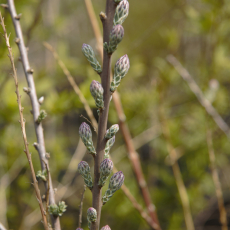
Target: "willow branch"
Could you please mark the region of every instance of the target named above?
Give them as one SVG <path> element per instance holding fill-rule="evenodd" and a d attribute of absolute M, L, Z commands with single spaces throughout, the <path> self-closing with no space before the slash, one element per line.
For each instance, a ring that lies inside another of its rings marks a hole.
<path fill-rule="evenodd" d="M 177 157 L 178 155 L 175 148 L 173 147 L 170 136 L 170 132 L 165 118 L 164 117 L 163 111 L 160 111 L 161 122 L 162 126 L 162 132 L 166 141 L 166 144 L 170 159 L 172 167 L 173 172 L 177 186 L 181 200 L 184 214 L 185 222 L 187 230 L 195 230 L 191 212 L 190 207 L 189 200 L 186 188 L 184 184 L 180 169 L 177 161 Z M 159 109 L 162 110 L 162 109 L 163 108 Z"/>
<path fill-rule="evenodd" d="M 49 165 L 48 161 L 46 157 L 46 151 L 45 146 L 44 135 L 43 131 L 42 124 L 37 122 L 38 117 L 40 114 L 40 106 L 37 97 L 35 85 L 33 77 L 33 71 L 30 66 L 27 51 L 25 46 L 21 27 L 20 22 L 20 17 L 17 15 L 15 7 L 14 2 L 13 0 L 8 0 L 8 9 L 11 15 L 11 16 L 14 26 L 17 38 L 16 37 L 16 42 L 18 46 L 20 52 L 21 58 L 22 63 L 25 74 L 29 89 L 29 94 L 28 94 L 30 98 L 32 106 L 32 110 L 34 122 L 35 130 L 37 138 L 37 142 L 38 144 L 36 149 L 38 150 L 42 170 L 43 170 L 47 169 L 43 161 L 45 161 L 47 165 Z M 50 204 L 55 204 L 55 196 L 52 183 L 51 175 L 49 175 L 49 180 L 50 190 L 49 194 L 50 200 Z M 55 230 L 59 230 L 61 229 L 59 217 L 53 216 L 52 220 L 53 226 Z M 48 188 L 48 184 L 46 181 L 46 191 Z"/>
<path fill-rule="evenodd" d="M 228 138 L 230 138 L 230 129 L 226 122 L 223 119 L 209 101 L 209 100 L 206 99 L 201 90 L 195 81 L 189 73 L 173 55 L 168 55 L 167 57 L 167 61 L 173 65 L 173 66 L 179 74 L 187 83 L 191 90 L 195 95 L 200 103 L 205 109 L 207 113 L 211 116 L 219 128 L 225 133 Z"/>
<path fill-rule="evenodd" d="M 75 92 L 79 97 L 80 100 L 84 106 L 85 109 L 87 114 L 89 117 L 95 130 L 97 131 L 98 127 L 98 125 L 96 119 L 95 119 L 92 111 L 87 101 L 82 93 L 79 88 L 74 79 L 69 71 L 66 66 L 60 58 L 56 51 L 54 49 L 49 43 L 45 42 L 42 44 L 51 52 L 61 68 L 63 72 L 67 78 L 70 84 L 73 88 Z"/>
<path fill-rule="evenodd" d="M 212 139 L 212 135 L 210 130 L 208 130 L 207 133 L 207 141 L 209 156 L 210 161 L 211 165 L 212 176 L 215 187 L 216 197 L 217 195 L 218 206 L 220 214 L 220 222 L 222 226 L 221 227 L 222 230 L 228 230 L 227 215 L 226 210 L 224 206 L 224 201 L 220 182 L 216 164 L 216 160 L 213 146 Z"/>
<path fill-rule="evenodd" d="M 19 92 L 18 83 L 17 73 L 15 68 L 14 61 L 14 60 L 11 47 L 10 48 L 9 38 L 7 35 L 7 34 L 4 23 L 1 13 L 0 14 L 1 23 L 4 33 L 4 35 L 3 35 L 5 39 L 7 48 L 8 48 L 9 55 L 8 55 L 12 66 L 13 72 L 13 76 L 15 84 L 16 89 L 17 101 L 19 110 L 20 120 L 21 129 L 24 143 L 25 150 L 24 151 L 27 157 L 29 164 L 32 176 L 34 189 L 35 189 L 36 197 L 38 201 L 42 217 L 43 221 L 44 228 L 47 230 L 49 230 L 45 211 L 42 203 L 42 199 L 40 193 L 39 187 L 38 186 L 38 182 L 37 182 L 35 173 L 32 161 L 31 155 L 29 151 L 28 144 L 25 127 L 25 120 L 23 116 L 23 108 L 21 104 L 21 97 Z"/>
<path fill-rule="evenodd" d="M 148 210 L 148 212 L 155 224 L 159 226 L 158 230 L 159 229 L 160 229 L 159 223 L 156 211 L 155 210 L 155 206 L 152 202 L 148 187 L 144 177 L 143 173 L 138 154 L 135 150 L 130 133 L 129 129 L 125 121 L 126 116 L 125 116 L 118 92 L 116 91 L 113 95 L 113 100 L 118 117 L 119 121 L 119 127 L 122 132 L 128 152 L 129 158 L 139 186 L 144 200 Z M 102 59 L 103 57 L 103 52 L 102 51 L 103 49 L 101 41 L 102 36 L 100 30 L 97 19 L 94 12 L 91 0 L 85 0 L 85 2 L 87 10 L 93 30 L 96 38 L 98 51 Z"/>
<path fill-rule="evenodd" d="M 120 188 L 122 189 L 124 193 L 143 218 L 152 228 L 156 229 L 157 225 L 152 220 L 146 212 L 145 213 L 143 209 L 141 206 L 135 199 L 132 195 L 129 189 L 128 189 L 125 185 Z M 71 86 L 74 88 L 76 85 L 79 90 L 80 94 L 79 94 L 75 91 L 78 96 L 83 95 L 69 71 L 56 52 L 48 43 L 44 43 L 44 46 L 54 54 L 57 54 L 53 57 L 57 56 L 56 60 L 58 61 L 59 60 L 63 65 L 59 64 L 65 75 L 67 76 L 67 72 L 71 79 L 71 83 L 72 82 Z M 78 148 L 77 148 L 72 158 L 67 170 L 66 174 L 64 175 L 62 180 L 65 182 L 68 177 L 68 181 L 71 181 L 70 177 L 71 179 L 70 173 L 68 173 L 68 169 L 76 168 L 78 164 L 80 161 L 77 153 L 79 153 Z M 143 132 L 143 135 L 148 135 L 148 137 L 143 140 L 143 142 L 152 140 L 154 137 L 160 134 L 160 130 L 158 134 L 157 132 L 158 128 L 154 126 L 154 129 L 152 128 Z M 68 185 L 58 187 L 59 192 L 58 196 L 62 197 L 67 190 L 69 189 L 69 184 L 66 184 Z M 98 127 L 93 123 L 93 120 L 88 110 L 88 112 L 87 113 L 94 127 Z M 91 112 L 91 113 L 93 117 L 93 114 L 90 107 L 89 106 L 87 100 L 85 99 L 86 106 L 85 107 L 87 106 Z M 142 142 L 140 144 L 138 141 L 139 145 L 134 147 L 137 148 L 140 146 Z M 136 139 L 132 140 L 135 144 L 136 140 Z M 84 105 L 83 101 L 81 100 L 82 104 Z M 80 146 L 80 143 L 77 145 Z M 151 136 L 150 140 L 149 136 Z M 151 132 L 151 135 L 150 134 L 149 132 Z"/>

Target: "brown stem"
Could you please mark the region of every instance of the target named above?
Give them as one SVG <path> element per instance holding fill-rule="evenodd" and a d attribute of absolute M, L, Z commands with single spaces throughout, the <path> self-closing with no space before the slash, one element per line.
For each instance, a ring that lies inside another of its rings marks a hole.
<path fill-rule="evenodd" d="M 93 206 L 97 211 L 97 222 L 91 224 L 91 230 L 98 230 L 100 225 L 101 207 L 102 206 L 101 201 L 101 189 L 98 185 L 100 174 L 99 170 L 100 164 L 103 160 L 104 152 L 106 141 L 104 137 L 107 127 L 108 116 L 110 99 L 111 94 L 110 91 L 110 82 L 111 60 L 111 56 L 104 50 L 103 61 L 103 70 L 101 74 L 101 83 L 104 90 L 104 96 L 103 94 L 104 104 L 104 109 L 100 111 L 98 129 L 97 146 L 96 150 L 97 154 L 94 159 L 94 185 L 92 193 L 93 193 Z M 103 42 L 109 43 L 109 36 L 113 26 L 113 19 L 115 12 L 116 6 L 113 0 L 106 0 L 106 13 L 107 19 L 102 20 L 103 26 L 103 31 L 104 33 L 103 38 Z"/>
<path fill-rule="evenodd" d="M 35 129 L 37 140 L 38 145 L 36 149 L 38 150 L 42 170 L 46 169 L 45 163 L 44 165 L 43 159 L 49 166 L 46 156 L 46 152 L 44 139 L 44 135 L 42 125 L 40 122 L 39 125 L 36 121 L 40 113 L 40 106 L 38 102 L 35 85 L 33 77 L 33 71 L 30 66 L 26 48 L 24 42 L 20 21 L 16 12 L 15 6 L 13 0 L 8 0 L 8 9 L 10 13 L 14 26 L 17 38 L 16 37 L 16 42 L 18 45 L 21 57 L 21 59 L 26 78 L 30 92 L 29 94 L 32 106 L 32 110 L 33 114 Z M 51 175 L 49 175 L 50 195 L 49 193 L 50 200 L 50 204 L 55 204 L 55 196 L 52 183 Z M 60 221 L 59 222 L 59 217 L 52 217 L 52 221 L 54 229 L 57 230 L 61 230 Z M 46 191 L 48 188 L 48 184 L 46 181 Z"/>
<path fill-rule="evenodd" d="M 218 204 L 219 211 L 220 215 L 220 222 L 222 226 L 221 227 L 222 230 L 228 230 L 228 225 L 226 209 L 225 210 L 223 195 L 221 187 L 221 185 L 218 173 L 216 164 L 216 160 L 213 146 L 212 139 L 212 134 L 210 130 L 208 130 L 207 133 L 207 141 L 209 156 L 210 161 L 211 165 L 212 176 L 215 188 Z"/>
<path fill-rule="evenodd" d="M 31 155 L 29 151 L 28 144 L 25 127 L 25 120 L 23 116 L 23 108 L 21 104 L 21 97 L 19 91 L 17 74 L 14 63 L 14 60 L 12 52 L 12 48 L 10 47 L 9 38 L 7 35 L 7 34 L 2 16 L 0 11 L 0 18 L 2 27 L 4 32 L 4 36 L 6 43 L 7 49 L 8 47 L 9 56 L 13 71 L 13 76 L 15 83 L 17 99 L 18 107 L 19 108 L 20 122 L 22 133 L 24 144 L 25 149 L 24 151 L 27 157 L 32 175 L 33 181 L 33 187 L 34 185 L 36 195 L 39 205 L 43 221 L 43 224 L 46 230 L 49 230 L 45 211 L 42 203 L 42 199 L 40 193 L 39 187 L 38 186 L 38 182 L 37 182 L 35 173 L 32 161 Z"/>

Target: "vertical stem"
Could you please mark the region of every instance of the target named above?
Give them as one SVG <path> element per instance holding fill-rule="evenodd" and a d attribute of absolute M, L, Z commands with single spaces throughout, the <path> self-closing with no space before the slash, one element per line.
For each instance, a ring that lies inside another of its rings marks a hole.
<path fill-rule="evenodd" d="M 28 56 L 23 37 L 20 21 L 16 12 L 15 6 L 14 4 L 14 0 L 8 0 L 8 7 L 14 26 L 17 38 L 16 39 L 20 53 L 23 67 L 30 92 L 29 94 L 32 106 L 32 110 L 33 114 L 35 130 L 37 138 L 38 145 L 36 149 L 38 150 L 42 170 L 46 169 L 45 163 L 43 162 L 44 160 L 49 168 L 49 166 L 48 161 L 46 157 L 46 151 L 45 146 L 44 135 L 42 125 L 40 122 L 39 125 L 36 121 L 40 113 L 40 106 L 37 98 L 36 89 L 33 77 L 33 70 L 31 69 L 29 61 Z M 55 204 L 55 196 L 52 183 L 51 175 L 49 175 L 49 184 L 50 188 L 49 197 L 49 203 L 51 204 Z M 52 216 L 52 220 L 53 226 L 55 230 L 61 230 L 60 222 L 59 217 Z M 46 190 L 48 189 L 48 183 L 45 184 Z"/>
<path fill-rule="evenodd" d="M 217 169 L 216 164 L 216 160 L 213 146 L 212 139 L 212 135 L 210 130 L 208 130 L 207 133 L 207 141 L 209 156 L 210 161 L 213 180 L 215 187 L 216 194 L 218 203 L 218 206 L 220 214 L 220 222 L 222 226 L 221 227 L 222 230 L 228 230 L 227 215 L 226 210 L 224 206 L 224 201 L 221 186 Z"/>
<path fill-rule="evenodd" d="M 108 116 L 110 99 L 111 95 L 110 90 L 110 82 L 111 60 L 111 55 L 104 50 L 103 61 L 103 70 L 101 76 L 101 83 L 104 90 L 104 96 L 103 94 L 104 104 L 104 110 L 100 111 L 98 130 L 97 145 L 96 150 L 97 154 L 94 159 L 94 177 L 93 198 L 93 206 L 97 211 L 97 222 L 91 224 L 91 230 L 98 230 L 100 225 L 101 208 L 102 204 L 101 199 L 101 189 L 98 185 L 100 174 L 99 170 L 100 164 L 103 160 L 104 152 L 106 141 L 104 137 L 107 127 Z M 102 20 L 103 26 L 103 42 L 109 43 L 109 36 L 113 26 L 113 19 L 115 12 L 116 6 L 113 0 L 106 0 L 106 14 L 107 18 Z"/>

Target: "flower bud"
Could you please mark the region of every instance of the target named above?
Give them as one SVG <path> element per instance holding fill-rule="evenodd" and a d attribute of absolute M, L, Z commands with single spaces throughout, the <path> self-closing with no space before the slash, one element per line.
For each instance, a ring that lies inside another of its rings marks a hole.
<path fill-rule="evenodd" d="M 114 17 L 113 24 L 116 25 L 120 24 L 120 25 L 124 22 L 127 17 L 129 13 L 129 2 L 127 0 L 124 0 L 120 1 L 120 2 L 116 8 L 115 14 Z"/>
<path fill-rule="evenodd" d="M 104 159 L 105 158 L 109 158 L 109 155 L 108 155 L 111 148 L 114 144 L 115 142 L 115 136 L 114 136 L 106 142 L 105 151 Z"/>
<path fill-rule="evenodd" d="M 95 209 L 92 207 L 88 209 L 87 212 L 88 227 L 90 228 L 91 226 L 91 222 L 96 222 L 97 218 L 97 213 L 96 209 Z"/>
<path fill-rule="evenodd" d="M 124 178 L 125 178 L 123 173 L 121 172 L 123 171 L 120 171 L 116 173 L 111 177 L 109 184 L 108 190 L 105 193 L 105 194 L 102 199 L 103 203 L 103 205 L 111 198 L 116 191 L 120 189 L 120 188 L 124 182 Z"/>
<path fill-rule="evenodd" d="M 75 230 L 84 230 L 82 228 L 78 228 Z"/>
<path fill-rule="evenodd" d="M 88 187 L 91 191 L 93 187 L 92 176 L 91 178 L 90 168 L 87 162 L 83 161 L 81 161 L 78 165 L 78 170 L 81 175 L 82 176 L 87 187 Z"/>
<path fill-rule="evenodd" d="M 91 94 L 93 97 L 95 101 L 95 103 L 97 107 L 102 109 L 104 108 L 104 104 L 103 97 L 104 90 L 101 84 L 97 81 L 93 80 L 90 86 L 90 90 Z"/>
<path fill-rule="evenodd" d="M 103 227 L 102 226 L 101 230 L 111 230 L 111 228 L 107 225 Z"/>
<path fill-rule="evenodd" d="M 57 217 L 58 216 L 62 216 L 63 214 L 66 210 L 67 206 L 64 201 L 60 201 L 58 205 L 56 204 L 51 204 L 48 208 L 49 213 L 52 215 Z"/>
<path fill-rule="evenodd" d="M 105 135 L 105 139 L 111 139 L 114 135 L 115 137 L 115 135 L 119 130 L 119 126 L 120 125 L 117 124 L 113 125 L 107 130 Z"/>
<path fill-rule="evenodd" d="M 79 134 L 84 144 L 88 150 L 92 155 L 96 155 L 96 151 L 93 145 L 92 137 L 92 133 L 89 125 L 84 122 L 80 125 L 79 130 Z"/>
<path fill-rule="evenodd" d="M 113 169 L 113 164 L 112 160 L 109 159 L 105 159 L 101 162 L 100 167 L 100 176 L 98 185 L 102 187 L 102 185 L 103 187 L 105 183 Z"/>
<path fill-rule="evenodd" d="M 97 60 L 95 56 L 95 54 L 91 46 L 87 44 L 83 44 L 82 49 L 82 51 L 84 55 L 90 63 L 94 70 L 99 74 L 103 71 L 102 70 L 101 66 Z"/>
<path fill-rule="evenodd" d="M 124 28 L 120 25 L 114 25 L 110 33 L 109 42 L 109 46 L 105 41 L 104 46 L 104 47 L 107 52 L 107 53 L 111 54 L 112 53 L 116 50 L 118 44 L 122 41 L 124 34 Z"/>
<path fill-rule="evenodd" d="M 127 74 L 130 67 L 130 63 L 129 60 L 128 55 L 124 55 L 119 59 L 118 60 L 115 65 L 114 72 L 113 80 L 112 80 L 110 88 L 110 89 L 113 93 L 119 85 L 122 78 Z"/>

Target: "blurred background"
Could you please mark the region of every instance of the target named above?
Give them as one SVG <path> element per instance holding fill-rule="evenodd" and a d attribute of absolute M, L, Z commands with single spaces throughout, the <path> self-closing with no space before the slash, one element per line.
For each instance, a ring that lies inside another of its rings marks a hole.
<path fill-rule="evenodd" d="M 213 230 L 221 229 L 217 199 L 211 171 L 209 152 L 214 150 L 216 157 L 216 164 L 223 193 L 224 204 L 228 217 L 230 217 L 230 145 L 228 137 L 218 126 L 197 99 L 187 83 L 167 60 L 168 55 L 173 54 L 188 71 L 202 91 L 205 98 L 210 101 L 224 121 L 230 126 L 230 99 L 229 94 L 230 76 L 230 5 L 228 0 L 130 0 L 130 9 L 129 16 L 124 23 L 125 35 L 112 59 L 113 66 L 118 58 L 125 54 L 129 56 L 131 67 L 118 89 L 129 129 L 139 156 L 144 175 L 163 230 L 182 230 L 186 229 L 183 207 L 169 156 L 173 152 L 183 180 L 189 200 L 191 214 L 196 229 Z M 22 13 L 21 23 L 31 65 L 34 70 L 34 77 L 38 97 L 44 96 L 45 100 L 41 107 L 48 115 L 43 124 L 47 152 L 50 153 L 50 169 L 56 193 L 56 200 L 64 200 L 68 206 L 67 210 L 61 218 L 62 229 L 76 229 L 78 225 L 79 206 L 84 184 L 83 180 L 77 171 L 77 165 L 83 158 L 93 169 L 93 159 L 86 151 L 78 135 L 78 128 L 87 115 L 81 102 L 58 65 L 51 52 L 43 46 L 44 40 L 52 45 L 71 73 L 94 112 L 95 118 L 98 119 L 97 110 L 89 90 L 89 86 L 92 80 L 100 80 L 81 52 L 82 43 L 90 44 L 100 59 L 95 38 L 85 4 L 83 0 L 15 0 L 17 13 Z M 0 181 L 0 220 L 8 229 L 33 230 L 43 229 L 37 202 L 31 182 L 31 173 L 25 156 L 20 127 L 18 122 L 19 118 L 13 79 L 10 75 L 11 69 L 4 40 L 1 35 L 0 40 Z M 108 224 L 114 230 L 122 229 L 143 230 L 152 229 L 120 189 L 103 208 L 101 226 Z M 145 209 L 145 204 L 129 160 L 123 136 L 120 131 L 116 136 L 116 141 L 111 150 L 111 155 L 117 169 L 124 172 L 126 185 L 141 206 Z M 27 85 L 21 63 L 16 61 L 26 124 L 26 129 L 35 170 L 40 170 L 39 156 L 32 145 L 36 140 L 29 97 L 21 90 Z M 18 48 L 14 42 L 15 34 L 9 13 L 1 8 L 10 38 L 15 60 L 19 57 Z M 86 211 L 91 205 L 91 192 L 87 189 L 85 193 L 82 228 L 87 229 Z M 118 122 L 118 116 L 112 101 L 109 113 L 109 126 Z M 105 10 L 105 0 L 96 0 L 93 4 L 96 15 Z M 213 149 L 208 148 L 207 133 L 212 133 L 208 140 L 213 142 Z M 44 184 L 39 182 L 41 193 L 44 194 Z M 93 138 L 96 145 L 96 135 L 94 131 Z"/>

